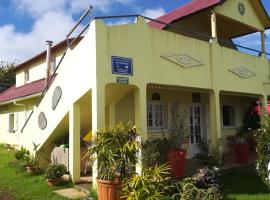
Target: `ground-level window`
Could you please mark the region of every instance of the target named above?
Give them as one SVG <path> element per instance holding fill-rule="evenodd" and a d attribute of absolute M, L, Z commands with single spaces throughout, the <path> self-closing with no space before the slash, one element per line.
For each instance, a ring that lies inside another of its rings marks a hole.
<path fill-rule="evenodd" d="M 147 108 L 147 122 L 148 128 L 153 129 L 159 129 L 164 128 L 164 105 L 161 103 L 156 103 L 152 102 L 154 103 L 148 103 Z"/>
<path fill-rule="evenodd" d="M 14 114 L 9 114 L 9 131 L 10 133 L 14 133 L 15 131 L 15 118 Z"/>
<path fill-rule="evenodd" d="M 230 105 L 223 105 L 222 108 L 222 117 L 223 127 L 234 127 L 236 126 L 235 117 L 235 107 Z"/>

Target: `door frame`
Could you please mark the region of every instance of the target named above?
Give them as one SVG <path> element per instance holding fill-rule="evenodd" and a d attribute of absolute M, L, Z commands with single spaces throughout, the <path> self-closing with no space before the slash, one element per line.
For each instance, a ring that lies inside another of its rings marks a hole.
<path fill-rule="evenodd" d="M 187 158 L 189 159 L 193 158 L 195 154 L 199 152 L 197 151 L 194 152 L 195 147 L 193 146 L 196 144 L 192 143 L 194 144 L 191 143 L 190 133 L 190 119 L 191 115 L 190 110 L 191 106 L 193 109 L 195 106 L 200 107 L 201 113 L 200 112 L 201 131 L 200 136 L 201 134 L 201 140 L 203 140 L 203 137 L 206 136 L 207 136 L 205 132 L 206 131 L 205 126 L 206 128 L 206 121 L 205 117 L 207 117 L 206 114 L 206 106 L 204 109 L 204 104 L 202 103 L 192 103 L 188 104 L 188 125 L 189 143 L 189 150 Z"/>

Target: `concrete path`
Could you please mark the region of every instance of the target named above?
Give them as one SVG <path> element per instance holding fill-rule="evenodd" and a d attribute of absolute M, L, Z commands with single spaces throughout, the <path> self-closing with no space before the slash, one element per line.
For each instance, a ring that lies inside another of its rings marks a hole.
<path fill-rule="evenodd" d="M 68 188 L 66 189 L 62 189 L 54 191 L 57 194 L 66 198 L 71 199 L 79 199 L 87 197 L 89 195 L 86 193 L 73 188 Z"/>

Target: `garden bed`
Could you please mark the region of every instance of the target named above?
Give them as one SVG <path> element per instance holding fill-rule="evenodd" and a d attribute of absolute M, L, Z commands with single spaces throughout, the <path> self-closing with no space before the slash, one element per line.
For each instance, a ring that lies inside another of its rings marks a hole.
<path fill-rule="evenodd" d="M 0 177 L 0 200 L 38 200 L 43 199 L 58 200 L 62 200 L 66 199 L 55 194 L 52 192 L 56 189 L 69 187 L 72 185 L 67 184 L 57 187 L 52 188 L 48 187 L 46 181 L 43 176 L 29 176 L 26 172 L 21 172 L 17 169 L 13 168 L 8 165 L 10 161 L 14 160 L 14 150 L 5 146 L 0 144 L 0 172 L 1 170 Z"/>

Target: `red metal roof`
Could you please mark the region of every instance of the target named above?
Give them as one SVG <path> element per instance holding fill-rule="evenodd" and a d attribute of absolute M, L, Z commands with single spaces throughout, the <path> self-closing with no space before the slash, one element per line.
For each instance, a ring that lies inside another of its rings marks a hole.
<path fill-rule="evenodd" d="M 198 12 L 209 8 L 219 4 L 223 2 L 223 0 L 193 0 L 193 1 L 168 13 L 156 19 L 159 21 L 169 24 L 173 22 L 182 18 Z M 151 21 L 150 23 L 149 21 L 149 26 L 154 28 L 163 29 L 167 26 L 166 25 Z"/>
<path fill-rule="evenodd" d="M 28 96 L 42 92 L 44 90 L 45 82 L 44 84 L 44 79 L 42 79 L 24 85 L 16 88 L 16 85 L 14 85 L 1 93 L 0 94 L 0 103 L 1 103 L 15 99 L 16 99 Z"/>

